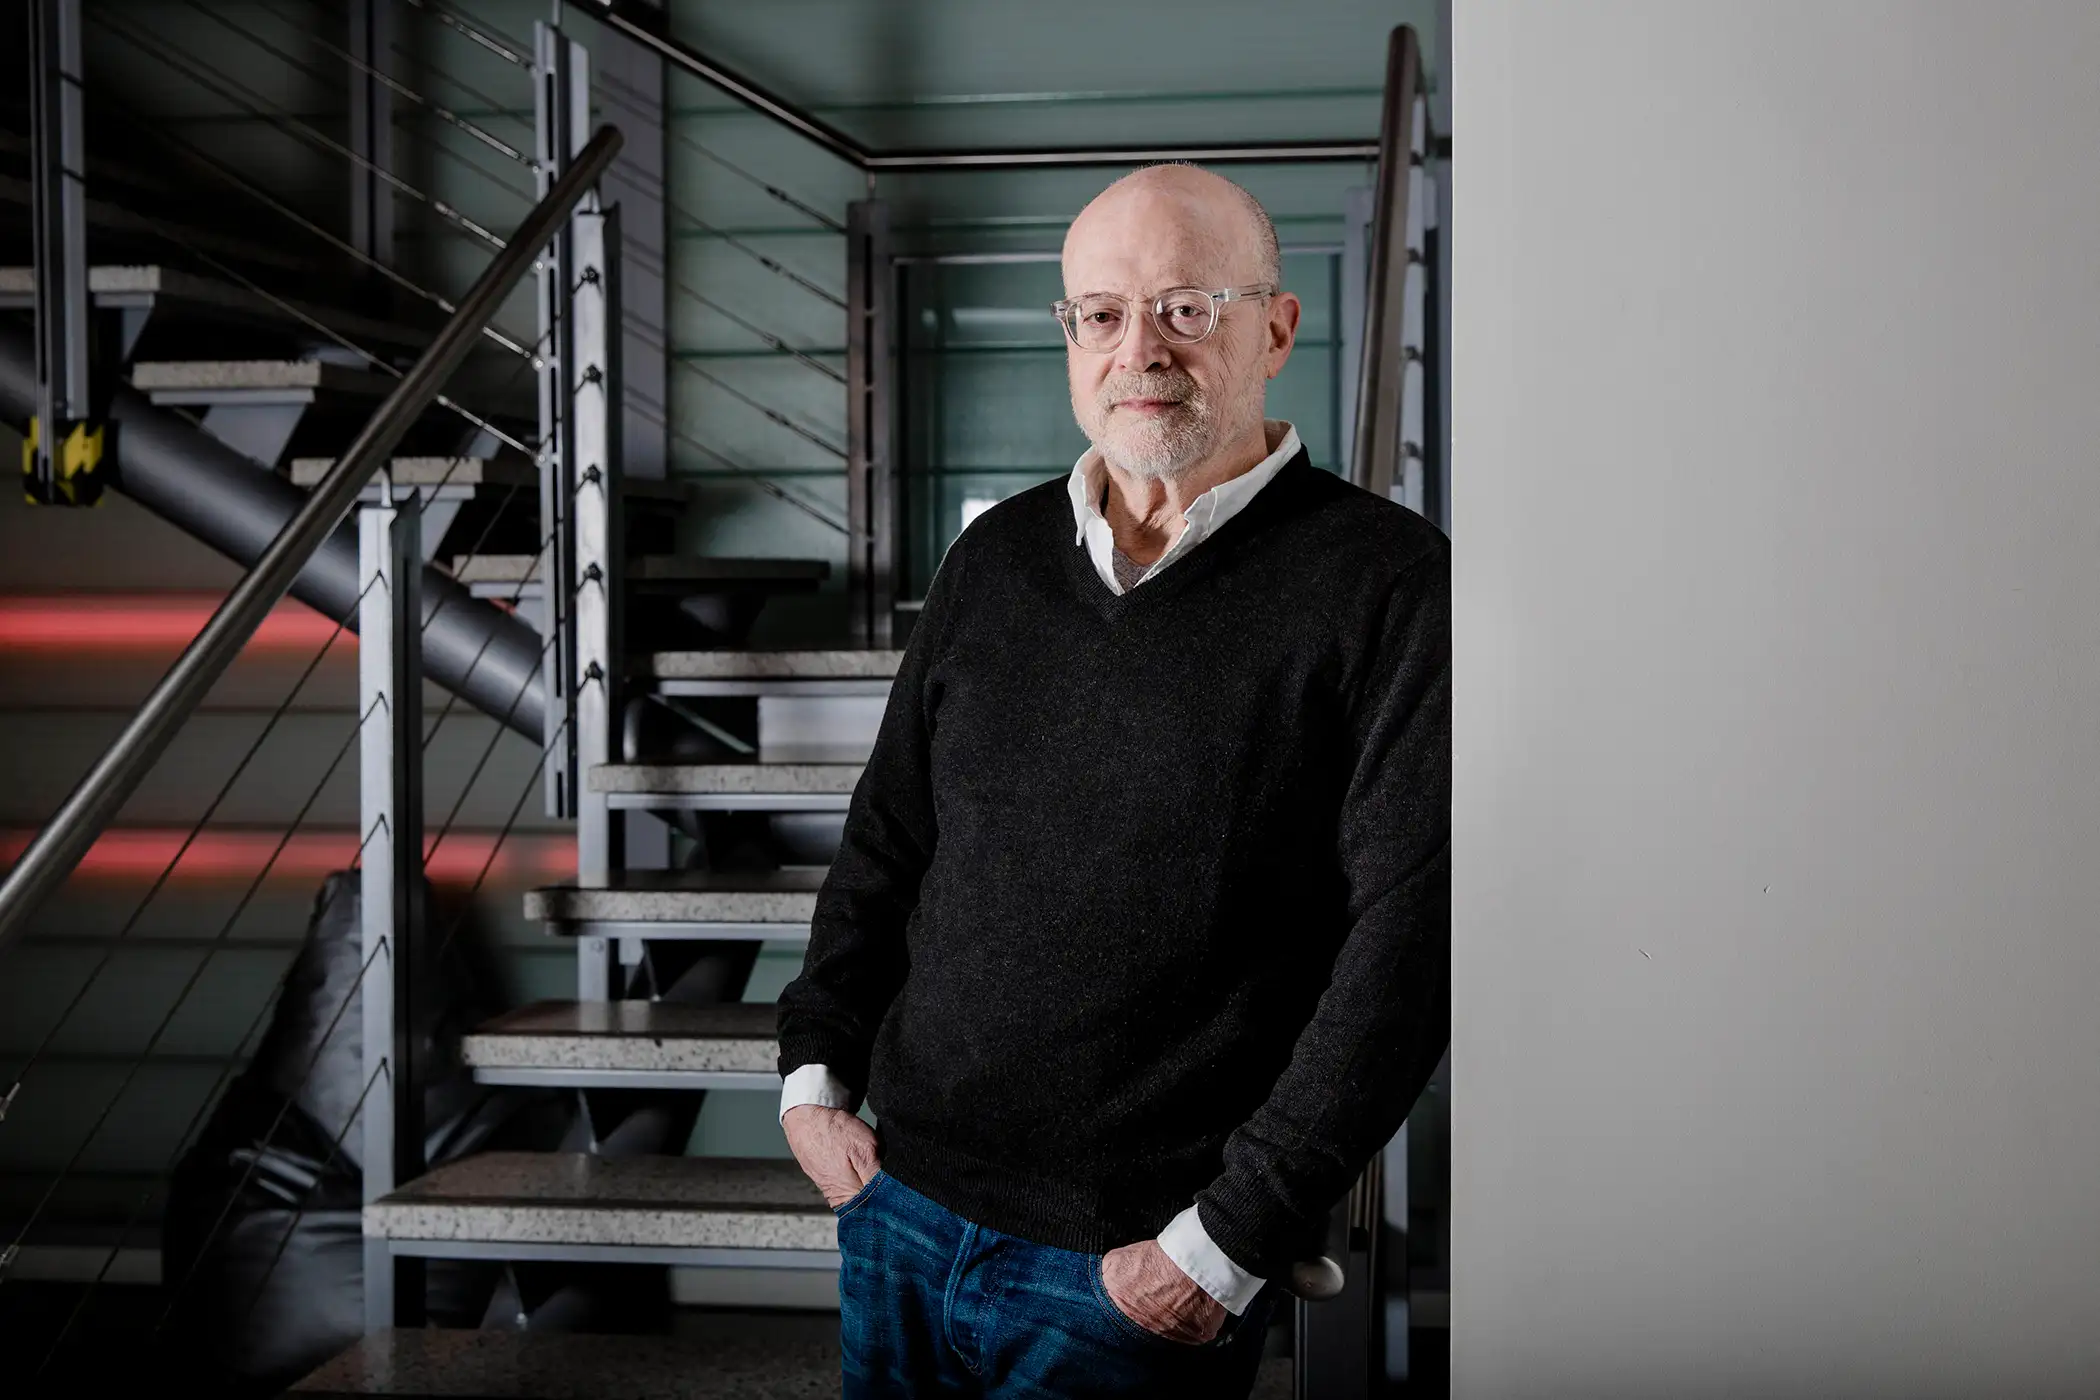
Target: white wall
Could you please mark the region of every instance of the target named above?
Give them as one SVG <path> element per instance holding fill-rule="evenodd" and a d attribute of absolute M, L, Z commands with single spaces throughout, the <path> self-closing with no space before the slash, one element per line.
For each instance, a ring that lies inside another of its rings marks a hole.
<path fill-rule="evenodd" d="M 1455 35 L 1460 219 L 1455 372 L 1457 692 L 1452 1394 L 1463 1397 L 2072 1396 L 2100 1389 L 2100 4 L 1460 0 Z"/>

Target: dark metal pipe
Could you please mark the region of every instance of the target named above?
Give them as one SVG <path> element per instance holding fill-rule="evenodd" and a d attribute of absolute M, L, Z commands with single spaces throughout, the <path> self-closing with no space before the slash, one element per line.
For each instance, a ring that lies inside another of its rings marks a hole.
<path fill-rule="evenodd" d="M 415 419 L 430 405 L 502 303 L 531 268 L 541 251 L 599 178 L 623 143 L 618 130 L 603 126 L 533 208 L 506 247 L 493 258 L 429 347 L 373 414 L 349 447 L 261 549 L 259 558 L 147 698 L 132 721 L 76 788 L 0 884 L 0 948 L 20 932 L 43 901 L 67 877 L 255 631 L 315 558 L 340 538 L 343 520 Z M 128 449 L 120 436 L 119 461 Z"/>
<path fill-rule="evenodd" d="M 120 492 L 243 566 L 252 566 L 308 500 L 308 492 L 262 468 L 183 418 L 151 404 L 144 395 L 120 385 L 108 408 L 119 463 L 113 481 Z M 534 628 L 473 595 L 447 575 L 428 567 L 423 571 L 425 667 L 431 679 L 536 741 L 542 737 L 544 699 L 540 669 L 541 640 Z M 354 524 L 337 525 L 294 578 L 290 595 L 355 631 L 359 587 L 357 539 Z M 36 410 L 33 353 L 28 338 L 13 328 L 0 328 L 0 416 L 20 425 Z"/>

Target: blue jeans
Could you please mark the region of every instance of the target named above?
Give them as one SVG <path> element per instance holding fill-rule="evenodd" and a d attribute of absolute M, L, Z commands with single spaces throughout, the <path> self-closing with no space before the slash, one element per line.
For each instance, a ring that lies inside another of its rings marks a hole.
<path fill-rule="evenodd" d="M 1274 1290 L 1266 1286 L 1240 1317 L 1228 1316 L 1218 1338 L 1200 1345 L 1169 1340 L 1140 1327 L 1117 1308 L 1102 1286 L 1101 1257 L 1039 1245 L 973 1224 L 882 1172 L 837 1211 L 845 1400 L 943 1396 L 1094 1400 L 1095 1396 L 1243 1400 L 1253 1387 Z"/>

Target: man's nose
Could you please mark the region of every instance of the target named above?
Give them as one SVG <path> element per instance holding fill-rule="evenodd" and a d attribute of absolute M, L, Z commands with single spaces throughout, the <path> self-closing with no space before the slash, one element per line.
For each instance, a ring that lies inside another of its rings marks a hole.
<path fill-rule="evenodd" d="M 1172 364 L 1171 344 L 1160 336 L 1148 308 L 1141 306 L 1132 306 L 1132 323 L 1115 356 L 1114 367 L 1118 372 L 1154 372 L 1168 368 Z"/>

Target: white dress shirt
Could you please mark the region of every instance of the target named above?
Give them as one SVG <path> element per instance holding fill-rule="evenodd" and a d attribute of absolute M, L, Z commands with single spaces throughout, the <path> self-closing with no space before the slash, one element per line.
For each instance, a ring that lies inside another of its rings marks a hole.
<path fill-rule="evenodd" d="M 1301 442 L 1293 424 L 1279 420 L 1265 420 L 1266 440 L 1273 450 L 1253 468 L 1199 495 L 1183 512 L 1184 526 L 1168 548 L 1136 581 L 1141 585 L 1190 552 L 1240 510 L 1300 451 Z M 1209 1238 L 1192 1203 L 1169 1222 L 1157 1239 L 1164 1253 L 1200 1287 L 1234 1315 L 1241 1315 L 1265 1281 L 1243 1270 Z M 1113 530 L 1100 509 L 1108 472 L 1098 450 L 1091 449 L 1076 462 L 1067 482 L 1075 520 L 1075 544 L 1084 544 L 1097 574 L 1114 594 L 1125 592 L 1116 575 Z M 822 1063 L 805 1064 L 785 1077 L 779 1116 L 796 1106 L 813 1105 L 853 1111 L 859 1107 L 854 1093 Z"/>

